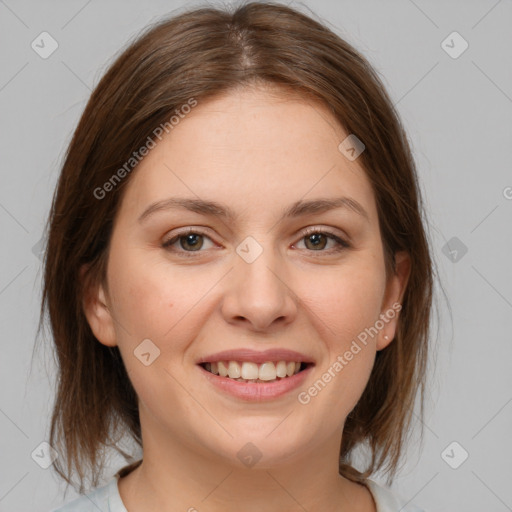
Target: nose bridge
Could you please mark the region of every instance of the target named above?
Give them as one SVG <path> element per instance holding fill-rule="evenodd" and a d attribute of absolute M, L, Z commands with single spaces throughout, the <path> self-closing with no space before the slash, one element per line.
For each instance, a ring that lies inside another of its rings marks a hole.
<path fill-rule="evenodd" d="M 286 283 L 286 278 L 284 267 L 277 253 L 268 241 L 272 237 L 267 237 L 265 246 L 251 237 L 248 237 L 237 246 L 237 259 L 233 270 L 230 291 L 225 303 L 225 314 L 232 319 L 242 317 L 253 324 L 255 328 L 263 329 L 271 325 L 274 320 L 282 318 L 289 322 L 295 313 L 295 302 L 292 292 Z"/>
<path fill-rule="evenodd" d="M 268 245 L 254 261 L 249 262 L 243 259 L 237 263 L 240 275 L 244 283 L 246 292 L 256 291 L 258 296 L 266 297 L 266 301 L 276 297 L 282 293 L 281 289 L 283 285 L 282 280 L 278 276 L 280 266 L 274 250 Z M 261 295 L 263 291 L 266 295 Z"/>

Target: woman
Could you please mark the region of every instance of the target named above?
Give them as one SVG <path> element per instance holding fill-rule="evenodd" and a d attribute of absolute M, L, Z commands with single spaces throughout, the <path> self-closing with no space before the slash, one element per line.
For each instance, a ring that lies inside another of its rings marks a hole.
<path fill-rule="evenodd" d="M 101 446 L 112 447 L 133 461 L 119 446 L 125 434 L 141 448 L 139 459 L 119 471 L 108 483 L 58 510 L 146 511 L 159 510 L 324 510 L 372 512 L 418 510 L 368 477 L 380 469 L 388 473 L 388 484 L 397 470 L 416 397 L 422 398 L 425 379 L 433 273 L 413 158 L 396 112 L 374 70 L 351 46 L 321 24 L 288 7 L 255 1 L 230 12 L 212 8 L 191 10 L 149 28 L 118 57 L 93 92 L 67 151 L 50 216 L 42 311 L 48 310 L 59 364 L 59 384 L 51 424 L 50 443 L 60 455 L 53 467 L 69 484 L 76 469 L 82 494 L 86 477 L 97 487 L 103 463 Z M 356 467 L 354 455 L 360 446 L 370 453 L 363 467 Z"/>

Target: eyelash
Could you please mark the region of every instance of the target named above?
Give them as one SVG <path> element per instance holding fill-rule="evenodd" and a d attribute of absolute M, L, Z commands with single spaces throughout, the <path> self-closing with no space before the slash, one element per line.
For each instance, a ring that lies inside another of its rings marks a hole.
<path fill-rule="evenodd" d="M 306 228 L 299 240 L 301 241 L 305 238 L 314 234 L 322 234 L 327 236 L 330 240 L 334 240 L 338 245 L 338 246 L 327 251 L 323 250 L 316 251 L 308 250 L 311 253 L 319 252 L 318 256 L 329 254 L 338 253 L 352 246 L 345 240 L 341 238 L 331 231 L 323 230 L 316 228 Z M 162 243 L 161 247 L 182 257 L 196 257 L 196 253 L 205 252 L 201 250 L 195 251 L 178 251 L 171 249 L 172 245 L 180 240 L 181 238 L 190 234 L 196 234 L 210 238 L 206 233 L 200 229 L 192 228 L 187 228 Z"/>

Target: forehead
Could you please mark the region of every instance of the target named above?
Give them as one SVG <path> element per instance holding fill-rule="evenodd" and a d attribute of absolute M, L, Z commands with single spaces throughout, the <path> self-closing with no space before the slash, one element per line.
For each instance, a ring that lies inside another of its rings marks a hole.
<path fill-rule="evenodd" d="M 162 138 L 137 167 L 126 190 L 123 202 L 140 213 L 149 203 L 172 197 L 207 199 L 230 205 L 232 210 L 246 213 L 253 208 L 260 217 L 274 209 L 282 211 L 282 206 L 318 197 L 348 196 L 363 204 L 370 215 L 376 215 L 372 189 L 364 170 L 357 160 L 349 161 L 337 147 L 348 135 L 326 106 L 320 102 L 277 91 L 251 88 L 234 91 L 198 104 L 187 114 Z"/>

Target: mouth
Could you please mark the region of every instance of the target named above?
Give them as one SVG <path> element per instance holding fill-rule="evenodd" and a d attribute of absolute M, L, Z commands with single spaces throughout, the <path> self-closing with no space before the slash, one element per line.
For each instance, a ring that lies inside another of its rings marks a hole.
<path fill-rule="evenodd" d="M 293 361 L 267 361 L 261 364 L 250 361 L 219 360 L 221 361 L 204 362 L 199 364 L 204 370 L 214 375 L 230 379 L 237 382 L 261 384 L 266 384 L 288 379 L 312 366 L 313 363 Z"/>
<path fill-rule="evenodd" d="M 311 374 L 315 365 L 313 358 L 294 351 L 274 349 L 263 352 L 248 350 L 231 350 L 207 356 L 197 362 L 197 366 L 207 383 L 223 394 L 242 400 L 259 402 L 276 399 L 286 395 L 290 395 L 292 391 L 302 385 Z"/>

